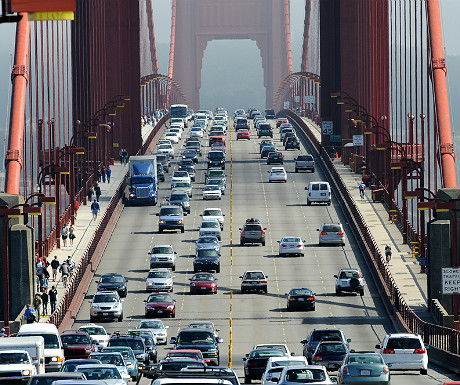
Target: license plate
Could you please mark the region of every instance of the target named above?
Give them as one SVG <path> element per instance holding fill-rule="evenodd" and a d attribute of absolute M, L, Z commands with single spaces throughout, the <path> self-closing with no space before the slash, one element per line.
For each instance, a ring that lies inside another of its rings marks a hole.
<path fill-rule="evenodd" d="M 105 313 L 104 311 L 103 316 L 107 316 L 110 314 L 106 312 Z"/>
<path fill-rule="evenodd" d="M 260 282 L 255 281 L 252 282 L 253 285 L 256 285 Z"/>
<path fill-rule="evenodd" d="M 163 313 L 163 310 L 158 310 L 157 313 Z"/>
<path fill-rule="evenodd" d="M 201 287 L 201 290 L 206 290 L 206 287 Z"/>
<path fill-rule="evenodd" d="M 369 370 L 360 370 L 360 375 L 363 376 L 369 376 L 371 373 L 371 371 Z"/>
<path fill-rule="evenodd" d="M 321 193 L 321 196 L 326 196 L 326 193 Z"/>
<path fill-rule="evenodd" d="M 298 301 L 304 301 L 306 299 L 302 298 L 298 298 Z"/>

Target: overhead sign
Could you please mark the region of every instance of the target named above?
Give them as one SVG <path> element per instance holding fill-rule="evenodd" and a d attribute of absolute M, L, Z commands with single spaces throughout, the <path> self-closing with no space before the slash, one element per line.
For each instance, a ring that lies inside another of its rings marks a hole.
<path fill-rule="evenodd" d="M 333 142 L 341 142 L 341 135 L 331 135 L 330 137 L 330 141 Z"/>
<path fill-rule="evenodd" d="M 290 103 L 289 101 L 285 101 L 284 104 L 284 109 L 289 109 Z"/>
<path fill-rule="evenodd" d="M 315 103 L 315 96 L 313 95 L 305 95 L 305 103 Z"/>
<path fill-rule="evenodd" d="M 363 146 L 364 144 L 364 136 L 362 135 L 353 135 L 353 145 L 356 146 Z"/>
<path fill-rule="evenodd" d="M 447 294 L 460 293 L 460 268 L 442 268 L 442 293 Z"/>
<path fill-rule="evenodd" d="M 333 133 L 333 121 L 322 121 L 322 134 L 325 135 L 332 135 Z"/>
<path fill-rule="evenodd" d="M 300 102 L 300 96 L 296 95 L 295 98 L 295 102 Z"/>

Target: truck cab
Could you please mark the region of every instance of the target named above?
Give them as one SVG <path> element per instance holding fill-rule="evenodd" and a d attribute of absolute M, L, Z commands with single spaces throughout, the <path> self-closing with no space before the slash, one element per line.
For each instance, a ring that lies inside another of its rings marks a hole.
<path fill-rule="evenodd" d="M 129 204 L 151 204 L 156 205 L 158 201 L 157 190 L 157 171 L 156 156 L 130 156 L 129 171 L 130 171 L 128 180 L 129 190 Z"/>

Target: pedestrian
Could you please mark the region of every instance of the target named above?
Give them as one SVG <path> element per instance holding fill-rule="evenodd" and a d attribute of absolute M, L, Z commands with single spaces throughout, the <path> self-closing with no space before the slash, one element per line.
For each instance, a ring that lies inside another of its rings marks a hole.
<path fill-rule="evenodd" d="M 50 308 L 50 316 L 55 311 L 58 297 L 57 291 L 54 285 L 51 289 L 49 292 Z"/>
<path fill-rule="evenodd" d="M 57 255 L 56 255 L 52 261 L 51 262 L 52 271 L 53 277 L 53 282 L 56 281 L 58 269 L 60 265 Z"/>
<path fill-rule="evenodd" d="M 64 286 L 66 286 L 68 275 L 69 277 L 69 267 L 66 261 L 64 261 L 61 265 L 59 269 L 59 270 L 61 273 L 61 278 L 63 282 Z"/>
<path fill-rule="evenodd" d="M 92 196 L 94 195 L 94 188 L 91 186 L 90 186 L 87 191 L 87 197 L 89 202 L 93 201 L 92 200 Z"/>
<path fill-rule="evenodd" d="M 99 199 L 101 195 L 101 190 L 99 185 L 97 183 L 94 190 L 95 190 L 96 199 L 98 203 L 99 201 Z"/>
<path fill-rule="evenodd" d="M 40 291 L 43 291 L 43 289 L 47 289 L 48 287 L 48 278 L 45 277 L 45 275 L 42 275 L 40 278 L 40 282 L 39 280 L 40 286 Z"/>
<path fill-rule="evenodd" d="M 100 182 L 101 182 L 102 175 L 101 166 L 100 164 L 97 169 L 97 181 Z"/>
<path fill-rule="evenodd" d="M 8 336 L 5 332 L 5 328 L 1 328 L 0 331 L 0 338 L 8 337 Z"/>
<path fill-rule="evenodd" d="M 36 264 L 36 275 L 39 277 L 44 274 L 44 263 L 42 259 L 39 259 Z"/>
<path fill-rule="evenodd" d="M 43 315 L 48 315 L 48 309 L 49 295 L 47 291 L 47 288 L 44 288 L 42 292 L 41 299 L 42 297 L 43 309 Z"/>
<path fill-rule="evenodd" d="M 77 218 L 77 214 L 80 204 L 78 200 L 76 200 L 74 204 L 74 216 L 75 220 Z"/>
<path fill-rule="evenodd" d="M 40 319 L 40 314 L 42 302 L 41 295 L 38 293 L 36 293 L 33 302 L 33 306 L 36 312 L 37 316 L 37 321 L 41 320 Z"/>
<path fill-rule="evenodd" d="M 106 170 L 107 182 L 108 183 L 110 183 L 110 181 L 112 170 L 111 171 L 110 166 L 108 166 Z"/>
<path fill-rule="evenodd" d="M 69 230 L 67 226 L 67 224 L 65 224 L 61 229 L 60 233 L 62 238 L 64 248 L 65 247 L 67 246 L 67 239 L 69 234 Z"/>
<path fill-rule="evenodd" d="M 102 182 L 105 183 L 106 181 L 106 170 L 105 166 L 102 166 L 101 170 L 102 178 Z"/>
<path fill-rule="evenodd" d="M 123 156 L 123 165 L 126 165 L 128 157 L 128 153 L 126 149 L 123 149 L 122 158 Z"/>
<path fill-rule="evenodd" d="M 121 164 L 123 164 L 123 150 L 122 148 L 119 152 L 120 165 Z"/>
<path fill-rule="evenodd" d="M 96 200 L 96 198 L 91 205 L 92 215 L 93 213 L 93 220 L 97 220 L 97 215 L 100 210 L 100 207 Z"/>
<path fill-rule="evenodd" d="M 24 313 L 24 317 L 26 321 L 28 324 L 33 323 L 37 320 L 37 314 L 34 308 L 33 307 L 32 309 L 30 304 L 26 304 L 26 309 Z"/>
<path fill-rule="evenodd" d="M 75 229 L 73 225 L 71 225 L 69 229 L 69 236 L 70 246 L 73 246 L 73 242 L 76 237 L 75 233 Z"/>

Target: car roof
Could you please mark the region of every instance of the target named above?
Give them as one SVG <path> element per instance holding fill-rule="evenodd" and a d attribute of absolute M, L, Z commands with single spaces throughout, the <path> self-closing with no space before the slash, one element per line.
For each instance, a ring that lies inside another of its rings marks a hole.
<path fill-rule="evenodd" d="M 156 247 L 171 247 L 172 249 L 172 245 L 164 244 L 157 244 L 155 245 L 151 248 Z"/>
<path fill-rule="evenodd" d="M 61 337 L 63 335 L 82 335 L 89 336 L 89 335 L 86 331 L 80 330 L 66 330 L 61 333 Z"/>

